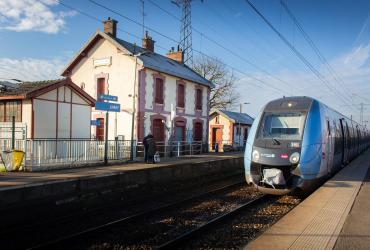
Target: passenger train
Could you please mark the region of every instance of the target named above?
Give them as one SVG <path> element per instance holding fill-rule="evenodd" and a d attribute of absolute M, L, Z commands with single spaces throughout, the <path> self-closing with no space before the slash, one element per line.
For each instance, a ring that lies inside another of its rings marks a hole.
<path fill-rule="evenodd" d="M 286 97 L 269 102 L 255 120 L 250 131 L 246 146 L 244 159 L 246 180 L 249 184 L 253 184 L 263 193 L 282 195 L 296 191 L 310 192 L 327 178 L 334 174 L 362 152 L 369 146 L 370 134 L 368 130 L 359 124 L 335 111 L 319 101 L 309 97 Z"/>

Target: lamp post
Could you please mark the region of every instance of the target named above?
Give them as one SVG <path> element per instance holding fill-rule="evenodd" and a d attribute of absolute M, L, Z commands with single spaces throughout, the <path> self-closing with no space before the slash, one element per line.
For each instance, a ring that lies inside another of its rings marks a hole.
<path fill-rule="evenodd" d="M 240 147 L 240 140 L 241 132 L 241 128 L 240 119 L 239 122 L 239 132 L 238 137 L 239 135 L 238 143 L 238 147 Z M 243 104 L 246 105 L 251 104 L 248 102 L 243 102 L 245 103 L 240 103 L 240 111 L 239 109 L 241 115 L 242 112 L 242 108 Z"/>
<path fill-rule="evenodd" d="M 137 57 L 147 53 L 147 51 L 146 51 L 135 54 L 129 54 L 129 56 L 131 56 L 135 57 L 135 64 L 134 83 L 134 87 L 133 94 L 132 98 L 133 98 L 132 108 L 132 112 L 131 131 L 131 145 L 130 160 L 133 161 L 134 157 L 134 129 L 135 123 L 136 105 L 136 98 L 137 92 L 136 94 L 137 76 Z M 134 50 L 135 52 L 135 49 Z"/>

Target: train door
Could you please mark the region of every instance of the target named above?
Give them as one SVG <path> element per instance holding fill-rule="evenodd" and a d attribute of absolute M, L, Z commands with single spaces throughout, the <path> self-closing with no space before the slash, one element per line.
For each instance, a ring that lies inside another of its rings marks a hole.
<path fill-rule="evenodd" d="M 327 169 L 327 173 L 330 174 L 332 172 L 333 162 L 333 151 L 332 134 L 330 122 L 328 118 L 326 119 L 327 131 L 326 136 L 327 138 L 327 142 L 325 146 L 326 162 Z M 333 132 L 334 134 L 334 131 Z"/>
<path fill-rule="evenodd" d="M 346 133 L 347 135 L 346 128 L 344 123 L 344 119 L 340 119 L 340 128 L 342 143 L 341 142 L 342 149 L 342 153 L 341 162 L 343 166 L 347 160 L 346 158 L 347 152 L 347 142 Z"/>

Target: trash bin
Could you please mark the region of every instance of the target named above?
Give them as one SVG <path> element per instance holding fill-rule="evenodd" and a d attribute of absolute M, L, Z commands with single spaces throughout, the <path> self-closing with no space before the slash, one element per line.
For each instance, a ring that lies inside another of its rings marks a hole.
<path fill-rule="evenodd" d="M 18 150 L 11 150 L 9 151 L 4 151 L 1 153 L 1 157 L 6 171 L 18 171 L 20 168 L 22 164 L 25 152 Z"/>

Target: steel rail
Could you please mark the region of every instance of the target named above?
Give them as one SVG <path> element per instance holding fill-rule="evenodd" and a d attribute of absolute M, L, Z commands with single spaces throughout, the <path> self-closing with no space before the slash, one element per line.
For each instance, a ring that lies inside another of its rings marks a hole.
<path fill-rule="evenodd" d="M 239 214 L 246 209 L 250 208 L 264 201 L 268 195 L 263 195 L 245 203 L 230 211 L 202 224 L 194 229 L 188 231 L 174 239 L 167 242 L 159 246 L 155 249 L 162 249 L 160 250 L 169 249 L 176 249 L 180 248 L 186 244 L 192 239 L 211 229 L 216 225 L 222 223 L 227 220 Z"/>
<path fill-rule="evenodd" d="M 241 185 L 246 184 L 243 180 L 239 182 L 235 183 L 223 186 L 224 187 L 217 188 L 210 191 L 207 191 L 197 195 L 193 195 L 190 197 L 186 198 L 167 204 L 161 205 L 151 209 L 128 216 L 111 221 L 98 226 L 92 227 L 79 232 L 64 236 L 54 240 L 49 241 L 27 248 L 28 249 L 51 249 L 54 247 L 60 247 L 60 243 L 65 243 L 68 241 L 76 240 L 76 239 L 84 237 L 91 233 L 95 233 L 109 229 L 109 227 L 130 222 L 130 221 L 139 219 L 139 218 L 148 216 L 162 211 L 163 210 L 175 208 L 177 206 L 182 203 L 190 202 L 208 195 L 211 195 L 215 193 L 236 187 Z"/>

